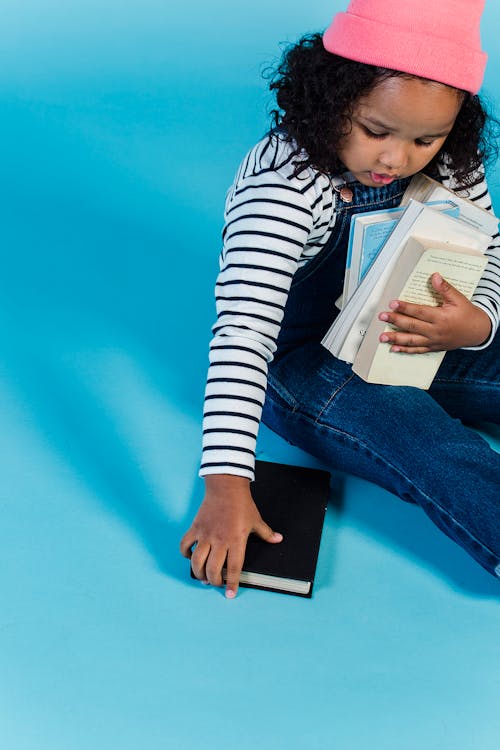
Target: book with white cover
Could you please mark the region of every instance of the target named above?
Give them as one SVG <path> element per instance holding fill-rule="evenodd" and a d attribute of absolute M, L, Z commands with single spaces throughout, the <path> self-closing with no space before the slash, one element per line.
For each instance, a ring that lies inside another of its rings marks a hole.
<path fill-rule="evenodd" d="M 498 220 L 493 213 L 479 206 L 473 201 L 462 196 L 446 187 L 439 182 L 422 173 L 418 173 L 412 179 L 402 198 L 401 207 L 407 206 L 411 199 L 416 200 L 423 203 L 436 200 L 451 200 L 458 206 L 461 220 L 481 231 L 492 236 L 498 231 Z"/>

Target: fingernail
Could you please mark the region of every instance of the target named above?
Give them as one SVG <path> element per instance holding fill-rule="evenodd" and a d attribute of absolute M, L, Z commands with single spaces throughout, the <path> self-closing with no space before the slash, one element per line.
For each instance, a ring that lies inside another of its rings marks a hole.
<path fill-rule="evenodd" d="M 379 340 L 384 343 L 388 342 L 389 341 L 389 337 L 387 335 L 383 334 L 384 335 L 381 335 Z"/>
<path fill-rule="evenodd" d="M 231 589 L 227 589 L 225 593 L 226 598 L 231 599 L 235 598 L 236 595 L 235 591 Z"/>
<path fill-rule="evenodd" d="M 388 321 L 389 317 L 387 313 L 382 313 L 379 315 L 379 319 L 383 321 Z"/>
<path fill-rule="evenodd" d="M 274 541 L 281 541 L 283 540 L 283 536 L 281 533 L 275 532 L 272 537 Z"/>
<path fill-rule="evenodd" d="M 209 586 L 210 584 L 208 580 L 202 580 L 201 583 L 206 586 Z"/>
<path fill-rule="evenodd" d="M 394 352 L 400 352 L 400 347 L 398 346 L 393 346 L 392 348 L 391 346 L 391 351 Z"/>
<path fill-rule="evenodd" d="M 443 280 L 442 276 L 438 273 L 435 273 L 435 280 L 440 284 Z"/>
<path fill-rule="evenodd" d="M 397 301 L 392 301 L 389 306 L 390 306 L 390 308 L 394 310 L 398 308 L 399 306 L 399 302 Z"/>

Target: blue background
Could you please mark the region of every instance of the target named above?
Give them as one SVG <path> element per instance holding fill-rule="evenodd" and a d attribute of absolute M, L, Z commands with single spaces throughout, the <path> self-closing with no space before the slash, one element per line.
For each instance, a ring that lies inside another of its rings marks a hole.
<path fill-rule="evenodd" d="M 322 544 L 313 600 L 245 590 L 231 603 L 220 592 L 192 582 L 176 547 L 203 494 L 197 471 L 207 343 L 214 314 L 212 288 L 217 268 L 224 195 L 241 157 L 266 129 L 271 104 L 260 72 L 279 58 L 281 43 L 326 26 L 344 2 L 254 1 L 246 5 L 222 0 L 173 5 L 159 0 L 2 0 L 0 35 L 1 220 L 0 327 L 2 346 L 0 390 L 0 745 L 11 750 L 155 750 L 168 747 L 249 748 L 412 750 L 494 750 L 499 742 L 499 585 L 434 528 L 420 511 L 357 479 L 336 488 Z M 493 102 L 498 98 L 500 10 L 489 0 L 482 39 L 491 56 L 484 91 Z M 315 463 L 262 429 L 258 455 L 273 460 Z M 499 210 L 498 168 L 489 175 Z M 499 448 L 499 432 L 486 427 L 485 436 Z"/>

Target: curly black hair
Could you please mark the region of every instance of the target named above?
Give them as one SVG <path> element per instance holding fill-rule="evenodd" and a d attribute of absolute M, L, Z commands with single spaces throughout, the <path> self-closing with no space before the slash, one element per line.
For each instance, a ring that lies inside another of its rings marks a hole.
<path fill-rule="evenodd" d="M 275 92 L 278 108 L 271 111 L 273 126 L 283 131 L 286 140 L 297 144 L 296 174 L 310 166 L 324 173 L 334 173 L 344 168 L 337 155 L 338 144 L 349 129 L 354 106 L 360 98 L 367 95 L 382 81 L 395 76 L 415 78 L 410 74 L 369 65 L 340 57 L 325 50 L 320 33 L 303 36 L 298 42 L 286 50 L 278 66 L 270 75 L 270 90 Z M 481 164 L 493 159 L 497 153 L 496 143 L 498 122 L 489 115 L 478 96 L 456 89 L 463 101 L 453 128 L 440 151 L 426 167 L 425 172 L 431 176 L 438 176 L 437 163 L 445 161 L 460 188 L 468 188 L 479 182 L 477 171 Z"/>

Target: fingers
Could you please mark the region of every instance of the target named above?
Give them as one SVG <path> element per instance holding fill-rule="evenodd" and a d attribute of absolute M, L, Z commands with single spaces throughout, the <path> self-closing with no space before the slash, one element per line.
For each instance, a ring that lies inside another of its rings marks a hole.
<path fill-rule="evenodd" d="M 192 555 L 192 548 L 197 541 L 197 537 L 195 533 L 190 528 L 184 535 L 181 540 L 180 545 L 180 550 L 182 555 L 187 558 L 190 559 Z"/>
<path fill-rule="evenodd" d="M 431 348 L 428 346 L 412 346 L 396 345 L 392 345 L 391 348 L 391 352 L 397 353 L 418 354 L 428 353 L 436 350 Z"/>
<path fill-rule="evenodd" d="M 217 540 L 209 541 L 198 541 L 198 533 L 190 529 L 181 540 L 180 547 L 182 555 L 191 560 L 191 566 L 194 577 L 203 582 L 218 587 L 223 586 L 223 569 L 227 562 L 227 583 L 226 590 L 228 598 L 235 598 L 238 587 L 240 575 L 244 560 L 247 538 L 243 538 L 229 547 Z"/>
<path fill-rule="evenodd" d="M 462 300 L 466 299 L 462 293 L 443 278 L 438 272 L 431 275 L 431 282 L 432 286 L 442 297 L 445 303 L 458 304 Z"/>
<path fill-rule="evenodd" d="M 222 586 L 223 582 L 222 577 L 222 570 L 225 563 L 228 551 L 225 545 L 216 544 L 212 545 L 207 541 L 198 541 L 193 551 L 191 548 L 196 540 L 196 534 L 193 542 L 193 534 L 188 532 L 181 542 L 181 550 L 184 556 L 191 559 L 191 566 L 194 576 L 203 582 L 209 583 L 215 586 Z"/>
<path fill-rule="evenodd" d="M 244 561 L 245 548 L 232 548 L 228 551 L 227 560 L 226 583 L 226 598 L 230 599 L 235 598 L 237 593 L 242 569 Z"/>
<path fill-rule="evenodd" d="M 439 315 L 436 315 L 436 308 L 428 306 L 421 306 L 408 303 L 398 302 L 392 302 L 390 311 L 385 311 L 379 314 L 379 320 L 386 322 L 410 332 L 417 331 L 434 324 Z"/>
<path fill-rule="evenodd" d="M 239 584 L 240 577 L 244 562 L 245 552 L 246 545 L 235 545 L 228 550 L 227 559 L 226 582 L 226 597 L 231 599 L 236 596 Z M 275 531 L 261 519 L 256 524 L 253 531 L 262 539 L 269 543 L 280 543 L 283 539 L 283 535 Z"/>
<path fill-rule="evenodd" d="M 377 318 L 388 325 L 379 338 L 380 342 L 390 344 L 392 352 L 402 352 L 414 354 L 449 350 L 476 344 L 481 338 L 483 332 L 488 330 L 488 325 L 475 314 L 474 307 L 465 296 L 437 273 L 431 275 L 431 281 L 436 304 L 415 304 L 396 299 L 389 303 L 389 310 L 381 312 Z M 480 331 L 475 326 L 475 320 L 479 323 Z"/>
<path fill-rule="evenodd" d="M 219 573 L 216 569 L 216 565 L 212 562 L 209 568 L 207 561 L 211 552 L 211 546 L 209 542 L 198 541 L 198 534 L 191 528 L 183 537 L 180 544 L 180 549 L 183 556 L 191 560 L 191 568 L 195 577 L 203 582 L 210 582 L 209 574 L 213 580 L 220 581 L 214 585 L 221 585 L 221 576 L 220 571 L 224 562 L 225 557 L 225 553 L 220 566 Z"/>
<path fill-rule="evenodd" d="M 237 593 L 245 556 L 247 537 L 240 537 L 227 545 L 212 541 L 198 541 L 196 532 L 189 530 L 181 541 L 181 551 L 184 556 L 190 558 L 193 575 L 203 582 L 219 587 L 223 585 L 223 569 L 226 568 L 225 582 L 226 598 L 233 599 Z M 261 519 L 255 525 L 253 531 L 266 542 L 274 544 L 281 542 L 283 538 L 282 533 L 276 532 Z"/>
<path fill-rule="evenodd" d="M 272 528 L 261 519 L 255 526 L 254 531 L 260 538 L 269 543 L 280 543 L 283 539 L 283 535 L 278 532 L 274 532 Z"/>
<path fill-rule="evenodd" d="M 224 546 L 212 547 L 208 544 L 198 544 L 192 555 L 191 562 L 193 573 L 200 581 L 219 587 L 223 585 L 223 569 L 226 568 L 226 598 L 234 598 L 237 592 L 245 555 L 246 543 L 241 543 L 228 549 Z"/>
<path fill-rule="evenodd" d="M 196 545 L 191 557 L 191 566 L 194 576 L 200 580 L 207 581 L 206 562 L 211 550 L 210 544 L 206 542 L 201 542 Z"/>
<path fill-rule="evenodd" d="M 205 564 L 206 580 L 212 585 L 218 587 L 223 586 L 222 570 L 226 562 L 228 551 L 227 547 L 225 546 L 214 546 L 210 548 L 210 551 Z"/>
<path fill-rule="evenodd" d="M 432 347 L 432 340 L 435 335 L 435 308 L 410 304 L 398 301 L 390 302 L 391 311 L 379 313 L 379 319 L 393 326 L 395 330 L 385 330 L 379 337 L 380 342 L 391 344 L 391 352 L 424 353 L 430 351 Z"/>
<path fill-rule="evenodd" d="M 390 310 L 389 315 L 403 315 L 414 320 L 426 323 L 434 323 L 439 314 L 439 305 L 433 305 L 417 304 L 400 300 L 392 300 L 389 305 Z"/>
<path fill-rule="evenodd" d="M 198 543 L 191 556 L 191 566 L 194 576 L 202 582 L 218 587 L 223 585 L 222 571 L 225 564 L 228 552 L 227 547 L 213 547 L 208 543 Z"/>
<path fill-rule="evenodd" d="M 432 350 L 429 339 L 423 336 L 409 335 L 405 333 L 397 332 L 382 333 L 379 339 L 381 343 L 387 343 L 391 345 L 391 351 L 394 352 L 419 353 L 425 353 Z"/>

